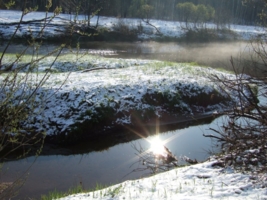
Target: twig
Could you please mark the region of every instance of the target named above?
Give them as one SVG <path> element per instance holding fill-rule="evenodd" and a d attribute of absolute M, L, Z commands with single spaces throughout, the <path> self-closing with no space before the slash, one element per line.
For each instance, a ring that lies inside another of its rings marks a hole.
<path fill-rule="evenodd" d="M 87 69 L 80 72 L 83 73 L 96 70 L 107 69 L 118 69 L 113 67 L 112 68 L 102 67 L 98 67 L 96 68 Z"/>

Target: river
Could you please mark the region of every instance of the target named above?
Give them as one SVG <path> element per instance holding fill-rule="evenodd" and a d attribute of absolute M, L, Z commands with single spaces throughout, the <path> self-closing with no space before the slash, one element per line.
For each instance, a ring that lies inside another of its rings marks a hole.
<path fill-rule="evenodd" d="M 39 199 L 41 195 L 55 190 L 60 191 L 66 191 L 71 187 L 81 184 L 85 189 L 94 188 L 96 184 L 109 185 L 131 179 L 135 179 L 149 175 L 149 171 L 145 170 L 134 172 L 132 171 L 141 167 L 138 163 L 137 151 L 134 147 L 140 146 L 145 149 L 149 149 L 150 143 L 146 141 L 156 136 L 151 136 L 147 138 L 143 138 L 109 147 L 102 151 L 84 152 L 79 154 L 67 155 L 50 155 L 46 156 L 32 157 L 4 163 L 2 170 L 1 180 L 5 182 L 10 182 L 16 179 L 21 179 L 24 184 L 21 188 L 18 195 L 15 199 L 35 198 Z M 86 51 L 92 54 L 96 54 L 108 57 L 125 58 L 155 59 L 168 61 L 181 62 L 194 62 L 204 65 L 216 67 L 224 67 L 229 61 L 231 56 L 238 57 L 241 49 L 246 47 L 246 43 L 224 43 L 202 44 L 183 44 L 169 43 L 165 44 L 153 42 L 141 42 L 137 43 L 87 43 L 81 44 L 82 51 Z M 203 137 L 203 133 L 207 133 L 210 127 L 217 129 L 219 125 L 223 123 L 224 117 L 220 117 L 213 120 L 184 128 L 163 132 L 160 131 L 160 139 L 169 141 L 166 145 L 178 159 L 180 165 L 185 164 L 181 159 L 182 155 L 199 161 L 203 161 L 207 159 L 211 152 L 218 152 L 215 143 L 209 138 Z M 14 45 L 8 52 L 16 52 L 25 47 L 22 45 Z"/>
<path fill-rule="evenodd" d="M 62 155 L 42 156 L 36 157 L 30 157 L 20 160 L 5 163 L 2 169 L 2 181 L 8 182 L 20 177 L 26 181 L 20 190 L 18 195 L 15 199 L 23 199 L 27 197 L 39 199 L 41 194 L 47 194 L 51 191 L 66 191 L 71 187 L 81 184 L 86 189 L 95 188 L 97 184 L 106 185 L 110 185 L 131 179 L 135 179 L 150 175 L 150 171 L 148 170 L 133 172 L 134 169 L 145 168 L 141 164 L 139 166 L 137 152 L 135 148 L 140 146 L 145 149 L 149 148 L 151 144 L 147 141 L 156 136 L 151 136 L 144 139 L 140 139 L 130 142 L 117 145 L 102 151 L 71 155 L 66 156 Z M 196 159 L 199 161 L 204 161 L 209 157 L 211 152 L 218 152 L 215 141 L 208 138 L 203 137 L 203 133 L 210 132 L 208 128 L 217 128 L 223 121 L 224 117 L 220 117 L 207 124 L 191 126 L 187 128 L 164 132 L 159 134 L 160 139 L 168 141 L 166 145 L 178 159 L 178 164 L 185 164 L 181 157 L 186 156 L 192 159 Z"/>

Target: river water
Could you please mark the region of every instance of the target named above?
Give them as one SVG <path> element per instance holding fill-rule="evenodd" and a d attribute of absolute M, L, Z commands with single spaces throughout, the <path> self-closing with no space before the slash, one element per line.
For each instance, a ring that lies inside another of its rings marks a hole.
<path fill-rule="evenodd" d="M 24 184 L 21 188 L 18 195 L 15 199 L 24 199 L 28 197 L 39 199 L 41 194 L 48 194 L 49 190 L 66 191 L 71 187 L 81 184 L 85 189 L 94 188 L 96 184 L 109 185 L 131 179 L 135 179 L 149 175 L 149 170 L 134 172 L 132 171 L 143 166 L 138 165 L 138 159 L 137 152 L 135 148 L 140 146 L 145 149 L 149 149 L 150 143 L 146 141 L 155 136 L 150 137 L 116 145 L 101 151 L 87 152 L 67 156 L 61 155 L 30 157 L 21 160 L 8 162 L 4 164 L 2 169 L 1 180 L 5 182 L 10 182 L 16 179 L 21 179 L 25 180 Z M 81 48 L 90 53 L 101 55 L 108 57 L 151 59 L 181 62 L 194 62 L 215 67 L 224 67 L 232 55 L 238 57 L 240 49 L 247 47 L 245 43 L 213 44 L 199 44 L 181 45 L 173 43 L 161 44 L 163 43 L 147 42 L 143 43 L 89 43 L 81 44 Z M 203 137 L 203 133 L 207 133 L 210 127 L 217 129 L 223 123 L 224 117 L 220 117 L 211 121 L 188 127 L 171 131 L 164 132 L 160 132 L 159 136 L 163 140 L 168 140 L 167 146 L 179 160 L 178 164 L 185 164 L 180 157 L 185 156 L 199 161 L 203 161 L 207 159 L 211 152 L 217 152 L 216 143 L 209 138 Z M 10 50 L 11 52 L 18 51 L 24 47 L 20 45 L 16 45 Z"/>
<path fill-rule="evenodd" d="M 117 145 L 102 151 L 65 156 L 59 155 L 32 157 L 16 161 L 8 162 L 4 164 L 2 172 L 7 174 L 2 174 L 2 181 L 7 182 L 12 181 L 22 176 L 26 181 L 20 190 L 19 194 L 15 199 L 23 199 L 27 197 L 35 198 L 39 199 L 41 194 L 47 194 L 51 191 L 66 191 L 71 187 L 81 184 L 85 189 L 94 188 L 97 184 L 106 185 L 110 185 L 131 179 L 135 179 L 147 176 L 151 173 L 148 170 L 133 172 L 135 169 L 144 168 L 138 162 L 137 150 L 140 146 L 145 150 L 150 148 L 150 143 L 146 140 L 151 140 L 155 135 L 144 139 L 140 139 L 130 142 Z M 196 125 L 173 131 L 164 132 L 159 134 L 161 140 L 168 141 L 166 145 L 178 159 L 180 165 L 185 164 L 180 157 L 186 156 L 192 159 L 196 159 L 199 161 L 204 161 L 209 157 L 211 152 L 217 152 L 216 143 L 209 138 L 203 137 L 203 133 L 208 133 L 210 128 L 217 128 L 223 121 L 225 117 L 219 117 L 209 124 Z"/>

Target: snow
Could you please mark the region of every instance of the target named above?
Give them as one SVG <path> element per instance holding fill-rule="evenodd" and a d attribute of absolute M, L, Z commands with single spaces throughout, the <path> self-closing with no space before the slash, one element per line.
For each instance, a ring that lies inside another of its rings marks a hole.
<path fill-rule="evenodd" d="M 141 23 L 143 28 L 143 33 L 138 36 L 141 39 L 151 39 L 155 38 L 159 36 L 155 28 L 151 27 L 151 26 L 140 19 L 128 19 L 121 18 L 107 17 L 101 16 L 99 19 L 99 27 L 104 27 L 113 30 L 116 24 L 124 24 L 128 26 L 133 29 L 137 29 Z M 182 22 L 178 22 L 159 20 L 150 20 L 149 23 L 156 27 L 163 36 L 177 38 L 181 37 L 185 33 L 186 29 L 183 28 L 187 26 Z M 21 12 L 17 11 L 16 12 L 9 10 L 0 10 L 0 23 L 4 24 L 0 28 L 0 33 L 3 33 L 2 37 L 6 39 L 11 37 L 17 25 L 12 25 L 9 23 L 16 22 L 21 18 Z M 52 20 L 45 29 L 44 33 L 45 37 L 54 36 L 64 33 L 65 27 L 63 26 L 60 27 L 52 25 L 69 25 L 71 18 L 72 20 L 76 17 L 68 14 L 60 14 L 53 18 Z M 255 26 L 235 25 L 231 25 L 229 29 L 238 34 L 240 39 L 247 40 L 256 35 L 265 33 L 265 29 L 260 27 Z M 22 24 L 18 31 L 17 36 L 22 37 L 26 35 L 29 35 L 31 31 L 34 33 L 39 31 L 36 28 L 36 24 Z M 31 12 L 24 16 L 23 21 L 37 20 L 45 18 L 44 12 Z M 80 24 L 85 20 L 85 16 L 79 15 L 77 18 L 77 23 Z M 97 22 L 97 15 L 91 19 L 90 25 L 94 26 Z M 205 26 L 211 29 L 215 29 L 217 28 L 216 24 L 210 23 Z M 53 13 L 48 12 L 46 17 L 53 17 Z M 45 25 L 42 23 L 38 25 Z"/>
<path fill-rule="evenodd" d="M 192 66 L 184 63 L 174 63 L 170 65 L 160 61 L 155 61 L 131 59 L 107 59 L 98 57 L 96 64 L 92 56 L 85 56 L 78 61 L 79 68 L 86 69 L 88 65 L 106 66 L 108 69 L 90 71 L 90 72 L 81 73 L 74 64 L 72 73 L 65 72 L 66 68 L 62 67 L 62 60 L 67 63 L 74 59 L 70 54 L 59 56 L 52 69 L 56 69 L 62 73 L 51 74 L 43 86 L 38 90 L 37 97 L 37 103 L 38 107 L 35 111 L 34 116 L 24 123 L 28 126 L 37 127 L 39 131 L 44 131 L 48 135 L 59 134 L 63 132 L 68 133 L 77 122 L 82 122 L 92 117 L 83 114 L 89 110 L 97 114 L 96 109 L 104 105 L 114 108 L 117 113 L 124 113 L 132 109 L 143 110 L 147 108 L 152 108 L 157 112 L 165 110 L 160 106 L 153 106 L 143 101 L 144 96 L 148 93 L 152 94 L 157 93 L 168 94 L 170 98 L 175 98 L 176 95 L 184 95 L 190 98 L 201 93 L 211 94 L 216 88 L 219 92 L 220 89 L 210 81 L 209 76 L 213 74 L 225 76 L 232 79 L 234 75 L 208 68 L 196 66 Z M 219 111 L 226 109 L 225 105 L 217 104 L 210 105 L 206 108 L 202 107 L 196 108 L 204 113 Z M 184 115 L 193 115 L 192 109 L 188 103 L 182 101 L 174 107 L 184 109 Z M 128 114 L 124 114 L 121 118 L 116 119 L 115 124 L 130 124 L 131 122 Z M 48 62 L 45 60 L 39 63 L 39 69 L 44 71 Z M 33 74 L 32 79 L 38 81 L 42 78 L 42 74 Z M 22 91 L 18 90 L 15 95 L 19 95 Z M 43 96 L 50 97 L 44 100 Z M 46 105 L 44 108 L 38 105 Z M 19 75 L 23 76 L 23 72 Z"/>
<path fill-rule="evenodd" d="M 50 135 L 57 134 L 57 132 L 68 131 L 72 125 L 79 121 L 90 119 L 89 115 L 80 120 L 80 116 L 87 110 L 94 112 L 99 105 L 107 105 L 114 107 L 118 105 L 117 112 L 124 111 L 131 108 L 145 109 L 150 106 L 142 101 L 142 96 L 148 92 L 168 92 L 174 97 L 178 91 L 191 96 L 197 95 L 199 91 L 209 94 L 215 87 L 209 80 L 209 75 L 214 74 L 230 79 L 234 78 L 234 75 L 214 69 L 190 65 L 182 63 L 168 64 L 158 61 L 131 59 L 107 59 L 89 55 L 77 59 L 67 52 L 58 58 L 52 67 L 60 73 L 51 74 L 47 81 L 37 92 L 37 102 L 40 106 L 36 108 L 34 117 L 25 123 L 29 126 L 33 126 L 40 131 L 44 131 Z M 260 174 L 254 175 L 246 173 L 237 172 L 230 168 L 225 169 L 214 166 L 217 161 L 212 159 L 203 163 L 176 169 L 150 177 L 137 180 L 130 180 L 99 191 L 71 195 L 62 199 L 66 200 L 99 199 L 260 199 L 267 199 L 267 179 L 266 174 Z M 0 23 L 7 23 L 0 28 L 3 38 L 9 38 L 15 30 L 15 26 L 9 24 L 17 21 L 20 16 L 20 12 L 0 10 Z M 160 31 L 164 36 L 179 37 L 184 33 L 181 28 L 184 24 L 177 22 L 150 20 Z M 248 39 L 256 34 L 264 33 L 260 28 L 255 27 L 232 25 L 231 30 L 235 31 L 243 39 Z M 135 26 L 141 22 L 137 19 L 122 19 L 100 17 L 100 25 L 111 29 L 116 21 L 121 20 L 125 23 Z M 63 25 L 68 23 L 69 15 L 61 14 L 52 20 L 52 24 L 59 24 Z M 149 26 L 143 24 L 146 33 L 139 36 L 141 38 L 157 37 L 155 30 Z M 218 104 L 204 108 L 199 108 L 206 112 L 213 112 L 217 113 L 224 109 L 224 105 Z M 39 70 L 43 71 L 48 68 L 53 58 L 52 56 L 38 62 Z M 25 16 L 24 21 L 44 18 L 44 12 L 34 12 Z M 23 36 L 31 30 L 37 30 L 34 26 L 22 25 L 17 34 Z M 58 34 L 60 27 L 48 26 L 46 30 L 46 36 Z M 116 119 L 117 124 L 131 124 L 130 116 L 126 116 Z M 193 114 L 189 104 L 182 102 L 178 106 L 186 110 L 185 114 Z M 106 67 L 107 69 L 82 73 L 82 71 L 95 66 Z M 12 57 L 6 56 L 1 64 L 5 65 L 12 62 Z M 42 74 L 33 74 L 31 79 L 37 81 L 42 78 Z M 97 18 L 93 18 L 91 24 L 95 23 Z M 162 107 L 155 107 L 158 113 Z M 42 98 L 47 95 L 51 98 L 46 99 Z M 1 82 L 5 76 L 0 76 Z M 258 150 L 248 150 L 252 153 Z M 208 24 L 211 28 L 216 25 Z M 58 126 L 51 126 L 52 122 Z M 19 95 L 20 90 L 15 94 Z"/>
<path fill-rule="evenodd" d="M 212 160 L 204 163 L 178 168 L 146 178 L 135 180 L 131 180 L 97 191 L 86 193 L 75 194 L 59 199 L 62 200 L 82 200 L 97 199 L 106 200 L 133 199 L 137 200 L 150 199 L 170 199 L 193 200 L 198 199 L 202 200 L 213 199 L 232 199 L 236 200 L 241 199 L 256 199 L 263 200 L 267 198 L 266 182 L 267 180 L 266 174 L 257 175 L 257 180 L 261 181 L 255 181 L 255 176 L 234 171 L 233 169 L 229 168 L 224 169 L 219 167 L 215 167 L 217 160 Z"/>

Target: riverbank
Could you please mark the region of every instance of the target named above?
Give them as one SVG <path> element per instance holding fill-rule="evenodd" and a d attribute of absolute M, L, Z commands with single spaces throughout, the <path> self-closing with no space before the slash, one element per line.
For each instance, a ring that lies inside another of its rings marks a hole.
<path fill-rule="evenodd" d="M 48 12 L 46 17 L 51 17 L 51 20 L 41 20 L 45 18 L 45 12 L 30 12 L 24 17 L 19 29 L 13 38 L 19 41 L 31 38 L 32 36 L 45 41 L 59 41 L 63 42 L 70 41 L 71 38 L 75 43 L 79 41 L 143 41 L 152 40 L 163 41 L 190 42 L 195 41 L 202 42 L 217 41 L 248 40 L 257 35 L 265 32 L 264 28 L 252 26 L 246 26 L 231 24 L 228 29 L 218 29 L 217 25 L 212 23 L 205 24 L 205 28 L 195 29 L 196 28 L 187 29 L 184 27 L 194 27 L 194 25 L 186 25 L 185 22 L 173 21 L 155 20 L 151 19 L 148 23 L 136 18 L 120 18 L 100 16 L 101 17 L 95 16 L 90 19 L 90 27 L 87 27 L 84 16 L 80 15 L 76 16 L 67 14 L 60 14 L 54 18 L 53 17 L 54 13 Z M 0 15 L 0 25 L 1 39 L 8 40 L 13 34 L 21 15 L 21 11 L 1 10 Z M 42 27 L 45 26 L 45 28 L 42 32 L 42 38 L 38 37 L 40 29 L 35 27 Z"/>
<path fill-rule="evenodd" d="M 150 136 L 157 135 L 158 131 L 163 132 L 186 128 L 190 126 L 194 126 L 204 124 L 209 124 L 217 117 L 221 115 L 218 113 L 207 113 L 205 114 L 197 115 L 189 117 L 181 117 L 166 115 L 161 120 L 157 119 L 153 120 L 148 123 L 141 124 L 137 125 L 118 125 L 109 130 L 102 130 L 97 133 L 90 135 L 86 135 L 84 139 L 77 142 L 65 144 L 62 144 L 58 141 L 56 136 L 47 136 L 42 151 L 39 155 L 73 155 L 78 154 L 89 153 L 95 151 L 102 151 L 116 145 L 133 141 L 142 138 L 146 138 Z M 36 150 L 31 151 L 36 153 Z M 29 157 L 32 154 L 28 154 Z"/>
<path fill-rule="evenodd" d="M 188 127 L 206 124 L 209 124 L 218 117 L 224 113 L 211 112 L 209 113 L 204 113 L 187 116 L 170 115 L 166 113 L 160 119 L 158 118 L 152 119 L 148 122 L 139 122 L 138 124 L 118 125 L 113 125 L 113 127 L 106 130 L 99 129 L 98 131 L 94 132 L 91 131 L 90 134 L 85 134 L 77 140 L 64 143 L 62 140 L 62 138 L 55 135 L 47 135 L 42 146 L 42 151 L 37 155 L 41 156 L 62 155 L 66 156 L 70 155 L 74 155 L 88 153 L 96 151 L 102 151 L 110 148 L 114 146 L 119 144 L 128 143 L 141 138 L 147 138 L 151 136 L 156 135 L 160 132 L 165 132 L 188 128 Z M 40 148 L 40 144 L 38 143 L 30 147 L 26 157 L 35 156 Z M 9 154 L 9 156 L 5 158 L 5 161 L 17 160 L 17 154 L 15 150 L 13 153 Z M 24 149 L 28 149 L 25 146 Z"/>
<path fill-rule="evenodd" d="M 135 180 L 131 180 L 103 189 L 87 193 L 74 194 L 60 199 L 61 200 L 87 200 L 92 199 L 105 200 L 110 199 L 114 200 L 123 199 L 141 199 L 139 200 L 148 199 L 167 199 L 172 200 L 176 199 L 189 200 L 201 199 L 205 200 L 210 199 L 235 199 L 233 200 L 254 199 L 263 200 L 267 198 L 266 188 L 267 184 L 267 178 L 266 174 L 241 173 L 236 171 L 230 167 L 223 168 L 219 167 L 221 163 L 217 160 L 212 158 L 210 160 L 203 163 L 198 164 L 175 169 L 146 178 Z"/>
<path fill-rule="evenodd" d="M 213 69 L 208 67 L 202 67 L 192 64 L 132 59 L 115 59 L 84 55 L 75 62 L 76 56 L 66 53 L 58 57 L 50 70 L 53 71 L 43 86 L 39 88 L 36 97 L 36 108 L 31 118 L 24 122 L 25 126 L 30 127 L 40 132 L 45 132 L 48 138 L 56 138 L 55 143 L 68 145 L 85 139 L 99 135 L 104 132 L 110 132 L 113 128 L 130 126 L 141 127 L 145 124 L 155 124 L 155 120 L 159 120 L 163 123 L 174 123 L 187 117 L 189 121 L 202 115 L 210 115 L 214 112 L 220 113 L 227 109 L 234 103 L 233 100 L 228 98 L 229 93 L 234 96 L 234 91 L 222 91 L 219 85 L 215 84 L 210 81 L 210 76 L 215 74 L 231 79 L 234 75 L 225 71 Z M 43 71 L 47 70 L 47 64 L 51 57 L 47 58 L 39 62 L 38 70 Z M 37 82 L 42 78 L 42 73 L 38 75 L 32 74 L 34 80 Z M 8 64 L 13 55 L 5 57 L 4 61 Z M 29 82 L 30 89 L 35 82 Z M 23 72 L 19 75 L 23 76 Z"/>

